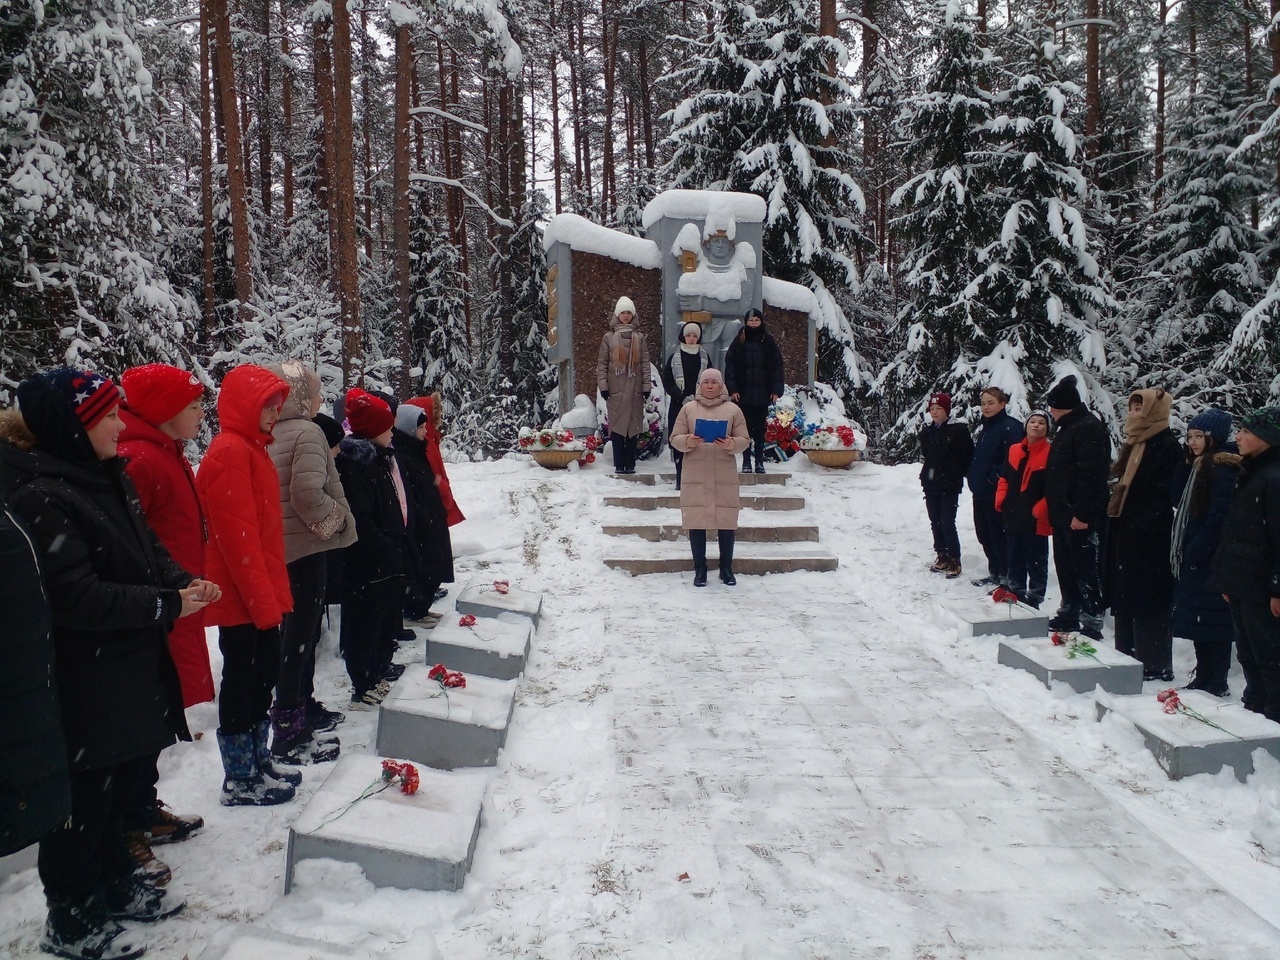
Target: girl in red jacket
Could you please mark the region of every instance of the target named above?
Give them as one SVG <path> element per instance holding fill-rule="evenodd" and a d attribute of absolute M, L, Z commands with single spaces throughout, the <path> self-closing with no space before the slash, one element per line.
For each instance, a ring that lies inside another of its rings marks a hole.
<path fill-rule="evenodd" d="M 291 800 L 302 774 L 274 767 L 269 756 L 269 710 L 278 669 L 283 615 L 293 609 L 284 554 L 283 524 L 277 472 L 266 450 L 289 388 L 285 380 L 263 368 L 248 363 L 231 370 L 223 381 L 217 407 L 222 431 L 213 440 L 197 474 L 197 488 L 210 532 L 205 569 L 224 588 L 221 600 L 206 609 L 206 623 L 219 626 L 219 644 L 223 657 L 218 737 L 225 773 L 221 801 L 224 805 L 269 805 Z"/>
<path fill-rule="evenodd" d="M 1049 418 L 1044 412 L 1034 412 L 1027 418 L 1025 439 L 1009 448 L 1008 460 L 997 486 L 995 507 L 1003 516 L 1008 548 L 1008 572 L 1003 582 L 992 595 L 996 602 L 1022 603 L 1037 609 L 1044 600 L 1047 583 L 1049 537 L 1051 533 L 1045 496 L 1044 473 L 1050 446 L 1048 438 Z"/>
<path fill-rule="evenodd" d="M 204 386 L 192 373 L 164 364 L 151 364 L 126 370 L 120 380 L 127 396 L 119 411 L 124 426 L 117 449 L 126 462 L 125 471 L 136 489 L 147 522 L 171 556 L 183 569 L 201 574 L 204 570 L 205 534 L 203 517 L 196 492 L 194 474 L 185 454 L 185 441 L 196 438 L 204 416 Z M 154 755 L 143 772 L 136 802 L 124 811 L 125 840 L 131 854 L 152 882 L 167 882 L 171 870 L 150 851 L 151 844 L 181 841 L 204 825 L 201 816 L 172 814 L 157 797 L 158 755 Z M 166 641 L 179 676 L 184 708 L 214 699 L 215 694 L 204 627 L 203 610 L 173 622 Z"/>

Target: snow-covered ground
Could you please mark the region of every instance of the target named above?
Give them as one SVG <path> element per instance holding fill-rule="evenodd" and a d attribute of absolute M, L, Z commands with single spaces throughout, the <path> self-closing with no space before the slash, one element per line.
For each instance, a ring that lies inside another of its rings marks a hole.
<path fill-rule="evenodd" d="M 322 942 L 337 954 L 419 960 L 492 958 L 961 958 L 995 960 L 1167 957 L 1221 960 L 1280 956 L 1280 868 L 1251 838 L 1276 816 L 1280 765 L 1266 757 L 1244 785 L 1227 773 L 1169 782 L 1132 728 L 1115 716 L 1096 723 L 1092 697 L 1047 690 L 1030 676 L 996 664 L 995 638 L 963 639 L 958 610 L 984 602 L 968 578 L 948 582 L 926 572 L 930 538 L 913 466 L 821 472 L 800 458 L 788 490 L 803 494 L 840 566 L 836 573 L 741 577 L 737 588 L 692 589 L 690 573 L 632 577 L 605 569 L 604 492 L 625 489 L 601 461 L 583 471 L 549 472 L 516 458 L 449 468 L 467 523 L 453 529 L 460 583 L 478 571 L 546 592 L 544 610 L 504 753 L 493 771 L 474 867 L 459 894 L 375 890 L 351 864 L 302 862 L 292 895 L 282 895 L 286 829 L 328 770 L 309 767 L 299 800 L 272 809 L 221 808 L 213 705 L 188 712 L 202 739 L 165 752 L 160 795 L 176 810 L 203 813 L 209 826 L 186 843 L 157 848 L 189 903 L 182 917 L 142 930 L 156 958 L 215 956 L 239 933 L 266 932 Z M 0 956 L 34 958 L 44 910 L 34 869 L 0 882 Z M 329 631 L 319 659 L 318 692 L 333 707 L 346 702 L 345 678 Z M 345 752 L 370 751 L 374 713 L 353 713 L 339 729 Z M 982 573 L 965 499 L 960 512 L 967 574 Z M 1179 683 L 1192 665 L 1189 643 L 1175 648 Z M 399 658 L 422 657 L 422 641 Z"/>

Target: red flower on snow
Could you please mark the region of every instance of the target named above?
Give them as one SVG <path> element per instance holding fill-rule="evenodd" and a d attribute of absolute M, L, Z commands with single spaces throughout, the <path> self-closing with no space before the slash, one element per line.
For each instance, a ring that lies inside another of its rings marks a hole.
<path fill-rule="evenodd" d="M 507 580 L 495 580 L 493 583 L 493 590 L 500 594 L 505 594 L 509 593 L 510 587 L 510 582 Z"/>
<path fill-rule="evenodd" d="M 428 673 L 428 678 L 438 682 L 442 688 L 464 688 L 466 684 L 466 678 L 461 672 L 450 671 L 442 664 L 436 664 Z"/>
<path fill-rule="evenodd" d="M 459 621 L 459 625 L 465 627 L 470 627 L 475 625 L 478 619 L 473 615 L 468 614 L 462 616 Z"/>
<path fill-rule="evenodd" d="M 382 760 L 382 779 L 392 783 L 399 782 L 403 794 L 410 795 L 416 793 L 420 785 L 419 774 L 414 764 L 392 760 Z"/>

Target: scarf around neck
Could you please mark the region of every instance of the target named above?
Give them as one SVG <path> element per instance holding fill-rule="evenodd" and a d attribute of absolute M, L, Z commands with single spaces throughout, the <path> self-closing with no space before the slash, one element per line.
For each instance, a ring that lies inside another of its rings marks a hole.
<path fill-rule="evenodd" d="M 1136 399 L 1140 401 L 1139 409 L 1130 411 L 1126 416 L 1124 445 L 1112 473 L 1119 475 L 1119 480 L 1112 491 L 1107 510 L 1107 516 L 1115 518 L 1122 514 L 1133 479 L 1141 462 L 1147 441 L 1170 427 L 1169 418 L 1173 398 L 1168 392 L 1160 388 L 1134 391 L 1129 397 L 1130 405 Z"/>

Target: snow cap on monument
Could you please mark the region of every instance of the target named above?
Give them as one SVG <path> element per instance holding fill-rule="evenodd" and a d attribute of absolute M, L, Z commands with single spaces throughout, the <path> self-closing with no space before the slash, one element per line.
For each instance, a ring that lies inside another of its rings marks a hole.
<path fill-rule="evenodd" d="M 618 299 L 614 311 L 614 316 L 618 317 L 624 312 L 630 312 L 635 318 L 636 310 L 634 303 L 630 297 L 623 296 Z"/>
<path fill-rule="evenodd" d="M 194 400 L 204 394 L 205 388 L 193 373 L 166 364 L 154 363 L 131 368 L 123 373 L 121 379 L 127 409 L 144 422 L 157 427 L 173 418 Z"/>
<path fill-rule="evenodd" d="M 346 394 L 344 407 L 347 421 L 350 426 L 352 435 L 362 439 L 371 439 L 379 436 L 393 427 L 394 419 L 390 406 L 381 399 L 359 388 L 351 388 Z"/>
<path fill-rule="evenodd" d="M 1057 409 L 1071 410 L 1082 406 L 1083 402 L 1077 387 L 1078 382 L 1075 375 L 1068 375 L 1051 388 L 1046 397 L 1046 402 L 1049 407 Z"/>

